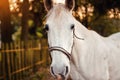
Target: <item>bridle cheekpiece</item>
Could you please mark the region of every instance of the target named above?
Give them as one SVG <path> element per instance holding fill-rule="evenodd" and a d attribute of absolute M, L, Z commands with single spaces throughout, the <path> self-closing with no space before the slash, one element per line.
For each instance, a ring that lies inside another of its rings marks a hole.
<path fill-rule="evenodd" d="M 70 61 L 71 59 L 71 55 L 68 51 L 61 47 L 57 46 L 51 46 L 53 47 L 49 47 L 49 53 L 51 53 L 53 51 L 59 51 L 66 55 Z M 80 40 L 84 40 L 84 38 L 82 38 L 78 37 L 75 33 L 75 29 L 74 28 L 73 33 L 74 37 Z M 72 45 L 72 47 L 73 47 L 73 46 Z M 50 54 L 50 56 L 51 56 L 51 55 Z"/>

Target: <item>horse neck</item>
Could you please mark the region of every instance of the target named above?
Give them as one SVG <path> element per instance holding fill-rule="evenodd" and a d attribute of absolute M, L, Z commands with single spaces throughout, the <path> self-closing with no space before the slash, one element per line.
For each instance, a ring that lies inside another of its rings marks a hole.
<path fill-rule="evenodd" d="M 83 25 L 75 19 L 74 21 L 75 23 L 75 34 L 79 36 L 78 37 L 82 38 L 86 38 L 88 35 L 90 31 Z"/>
<path fill-rule="evenodd" d="M 79 60 L 78 59 L 80 58 L 80 56 L 83 52 L 80 52 L 83 51 L 84 48 L 86 43 L 85 40 L 86 40 L 90 33 L 90 31 L 84 26 L 81 23 L 76 20 L 75 20 L 75 34 L 77 37 L 81 38 L 81 39 L 78 39 L 78 38 L 74 37 L 73 51 L 72 51 L 72 57 L 73 57 L 73 65 L 75 61 L 75 64 L 77 65 L 77 64 L 80 64 L 78 63 Z M 84 39 L 82 40 L 82 39 Z M 79 58 L 78 57 L 79 57 Z"/>

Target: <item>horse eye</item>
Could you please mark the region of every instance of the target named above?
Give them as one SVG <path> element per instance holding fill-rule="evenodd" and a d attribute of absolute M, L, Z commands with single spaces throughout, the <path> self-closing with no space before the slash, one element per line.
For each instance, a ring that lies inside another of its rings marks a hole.
<path fill-rule="evenodd" d="M 48 24 L 46 24 L 44 30 L 47 31 L 49 30 L 49 28 Z"/>
<path fill-rule="evenodd" d="M 71 25 L 71 30 L 74 29 L 74 24 Z"/>

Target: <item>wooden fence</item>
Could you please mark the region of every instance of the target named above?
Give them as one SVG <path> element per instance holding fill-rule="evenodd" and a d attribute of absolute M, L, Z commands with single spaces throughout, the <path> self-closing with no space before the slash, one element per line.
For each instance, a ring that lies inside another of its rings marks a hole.
<path fill-rule="evenodd" d="M 31 40 L 26 43 L 22 41 L 18 41 L 12 42 L 8 44 L 9 43 L 2 43 L 2 49 L 0 51 L 0 80 L 30 80 L 29 78 L 31 73 L 34 73 L 39 67 L 46 66 L 48 64 L 49 64 L 48 58 L 47 45 L 47 41 L 42 39 L 43 40 Z M 27 44 L 27 47 L 25 47 L 25 44 Z"/>

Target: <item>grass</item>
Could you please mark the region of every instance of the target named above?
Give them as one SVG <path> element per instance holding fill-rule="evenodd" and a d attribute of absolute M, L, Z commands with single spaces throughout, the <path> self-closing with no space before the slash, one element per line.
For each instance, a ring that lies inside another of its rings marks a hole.
<path fill-rule="evenodd" d="M 54 79 L 49 72 L 49 68 L 39 68 L 35 73 L 31 73 L 30 75 L 30 79 L 28 80 L 54 80 Z"/>

